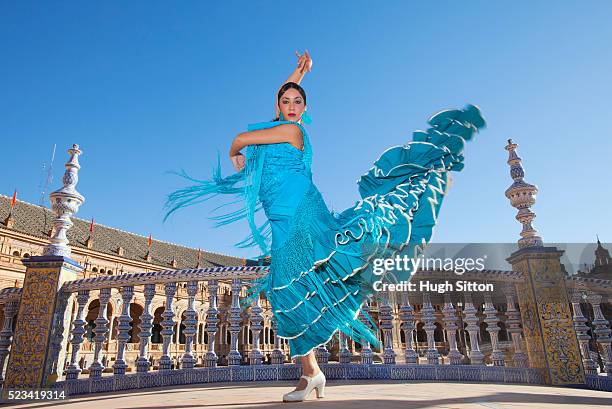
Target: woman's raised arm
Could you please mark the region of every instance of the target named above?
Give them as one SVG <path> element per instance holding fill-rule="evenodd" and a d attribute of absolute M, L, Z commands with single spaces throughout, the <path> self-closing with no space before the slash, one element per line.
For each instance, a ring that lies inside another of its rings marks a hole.
<path fill-rule="evenodd" d="M 283 82 L 277 91 L 277 95 L 281 87 L 288 82 L 294 82 L 300 84 L 306 72 L 310 72 L 312 67 L 312 59 L 307 49 L 301 56 L 297 51 L 295 52 L 298 59 L 298 63 L 296 68 L 290 75 L 285 82 Z M 275 118 L 279 118 L 279 113 L 278 100 L 275 103 Z"/>

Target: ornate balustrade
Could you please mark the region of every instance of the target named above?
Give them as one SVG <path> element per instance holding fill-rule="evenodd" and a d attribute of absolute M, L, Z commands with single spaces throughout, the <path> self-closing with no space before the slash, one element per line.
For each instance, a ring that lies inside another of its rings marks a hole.
<path fill-rule="evenodd" d="M 70 394 L 199 382 L 281 379 L 297 379 L 300 374 L 300 364 L 290 363 L 287 344 L 276 335 L 274 320 L 259 300 L 244 312 L 240 307 L 240 296 L 251 280 L 267 273 L 266 267 L 219 267 L 130 274 L 74 280 L 64 283 L 60 292 L 64 298 L 72 299 L 75 304 L 74 318 L 71 323 L 68 352 L 63 379 L 58 379 L 55 387 L 65 387 Z M 443 379 L 541 383 L 541 375 L 534 369 L 515 367 L 513 360 L 496 359 L 493 365 L 486 365 L 478 347 L 479 323 L 485 319 L 476 315 L 478 310 L 469 298 L 452 301 L 447 294 L 444 312 L 435 310 L 432 301 L 438 302 L 438 295 L 415 293 L 414 307 L 405 300 L 395 305 L 374 302 L 363 306 L 363 310 L 377 318 L 383 347 L 381 351 L 372 349 L 370 345 L 359 345 L 343 335 L 314 351 L 328 378 Z M 150 307 L 155 296 L 165 298 L 160 324 L 162 343 L 152 343 L 153 312 Z M 95 300 L 99 305 L 91 334 L 91 341 L 85 341 L 87 306 Z M 219 308 L 219 288 L 222 284 L 231 288 L 231 303 L 222 321 Z M 120 301 L 116 319 L 116 339 L 110 340 L 112 322 L 107 317 L 112 296 Z M 186 307 L 181 318 L 174 307 L 177 302 L 177 286 L 185 283 L 187 290 Z M 227 327 L 230 337 L 225 361 L 220 358 L 219 332 L 221 324 Z M 472 322 L 470 344 L 466 346 L 458 331 L 450 322 Z M 197 342 L 198 315 L 196 308 L 204 311 L 206 345 Z M 130 309 L 136 293 L 144 297 L 144 306 L 139 317 L 130 316 Z M 264 346 L 264 321 L 268 321 L 274 335 Z M 200 283 L 207 288 L 207 300 L 195 300 Z M 184 342 L 177 346 L 176 331 L 182 321 Z M 502 318 L 489 311 L 487 322 L 492 325 Z M 139 343 L 130 342 L 130 332 L 137 332 Z M 92 360 L 86 366 L 81 358 L 86 352 Z M 422 322 L 425 331 L 418 334 L 417 325 Z M 456 346 L 468 351 L 464 358 Z M 262 348 L 269 345 L 267 359 Z M 425 342 L 418 342 L 419 335 L 425 337 Z M 138 318 L 138 327 L 130 325 Z M 127 359 L 129 352 L 138 354 Z M 244 330 L 249 332 L 245 343 Z M 440 328 L 445 333 L 440 340 Z M 494 276 L 504 275 L 495 271 Z"/>
<path fill-rule="evenodd" d="M 58 379 L 53 386 L 64 388 L 71 394 L 204 382 L 297 379 L 300 374 L 300 365 L 290 361 L 287 343 L 277 336 L 275 322 L 262 299 L 245 310 L 240 308 L 240 298 L 251 280 L 267 273 L 266 267 L 220 267 L 213 268 L 178 270 L 109 276 L 69 281 L 62 286 L 60 295 L 76 304 L 70 328 L 68 354 L 62 379 Z M 545 380 L 536 368 L 528 368 L 514 286 L 521 274 L 510 272 L 492 272 L 501 291 L 481 296 L 469 293 L 459 294 L 404 293 L 396 304 L 373 301 L 362 307 L 378 321 L 382 350 L 375 350 L 369 345 L 359 345 L 343 334 L 315 351 L 319 362 L 329 379 L 359 379 L 448 380 L 541 383 Z M 0 304 L 4 304 L 5 321 L 0 336 L 0 362 L 6 361 L 12 334 L 11 316 L 16 317 L 21 289 L 0 290 Z M 164 297 L 159 344 L 152 342 L 153 316 L 152 305 L 155 297 Z M 598 341 L 607 352 L 606 324 L 599 313 L 594 323 Z M 116 317 L 115 339 L 110 339 L 112 322 L 107 318 L 111 298 L 119 299 L 121 308 L 113 313 Z M 224 316 L 220 319 L 219 286 L 232 288 Z M 86 323 L 87 307 L 94 300 L 100 305 L 93 326 Z M 136 297 L 145 302 L 139 317 L 130 315 L 130 308 Z M 577 333 L 584 338 L 579 306 L 574 305 Z M 600 389 L 609 387 L 605 380 L 589 378 L 588 382 Z M 206 299 L 195 299 L 201 283 L 208 290 Z M 219 343 L 221 325 L 229 334 L 229 342 Z M 177 297 L 177 287 L 186 283 L 186 299 Z M 176 331 L 182 322 L 184 342 L 179 343 Z M 185 306 L 181 319 L 175 306 L 178 301 Z M 585 365 L 589 375 L 597 377 L 595 367 Z M 431 279 L 440 279 L 435 272 L 421 272 Z M 201 329 L 197 310 L 201 311 L 205 326 Z M 264 337 L 264 320 L 272 331 Z M 92 360 L 84 365 L 83 355 L 88 355 Z M 137 342 L 130 341 L 135 333 L 139 337 Z M 590 302 L 597 303 L 596 297 L 589 297 Z M 91 340 L 85 338 L 89 328 Z M 588 350 L 587 342 L 580 345 Z M 219 351 L 226 352 L 223 360 Z M 201 342 L 206 334 L 208 342 Z"/>

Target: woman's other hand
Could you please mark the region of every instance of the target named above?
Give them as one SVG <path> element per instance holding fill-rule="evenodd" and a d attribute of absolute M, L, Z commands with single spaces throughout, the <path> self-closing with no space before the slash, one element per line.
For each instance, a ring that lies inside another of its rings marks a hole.
<path fill-rule="evenodd" d="M 309 72 L 311 71 L 313 62 L 308 50 L 305 50 L 304 54 L 300 55 L 298 51 L 295 52 L 297 57 L 298 57 L 298 67 L 297 67 L 300 73 L 303 74 L 308 71 Z"/>
<path fill-rule="evenodd" d="M 241 171 L 244 168 L 245 164 L 245 156 L 241 153 L 239 153 L 235 155 L 230 157 L 231 160 L 234 167 L 237 172 Z"/>

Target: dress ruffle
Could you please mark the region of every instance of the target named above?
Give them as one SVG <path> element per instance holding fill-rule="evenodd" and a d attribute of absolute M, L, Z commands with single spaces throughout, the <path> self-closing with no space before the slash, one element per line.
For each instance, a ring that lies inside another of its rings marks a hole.
<path fill-rule="evenodd" d="M 285 245 L 273 250 L 269 274 L 254 281 L 242 303 L 246 307 L 263 291 L 272 306 L 278 322 L 277 336 L 289 340 L 292 357 L 306 355 L 314 348 L 329 341 L 339 329 L 360 344 L 368 342 L 376 348 L 381 345 L 373 329 L 377 326 L 369 314 L 363 314 L 370 326 L 358 319 L 362 303 L 373 296 L 375 282 L 390 283 L 408 280 L 413 272 L 374 274 L 372 263 L 374 258 L 391 258 L 399 254 L 417 257 L 431 239 L 441 205 L 447 189 L 448 171 L 460 171 L 463 167 L 462 148 L 485 123 L 477 107 L 469 104 L 465 109 L 441 111 L 429 119 L 430 129 L 413 133 L 413 142 L 387 149 L 374 164 L 357 182 L 361 199 L 353 206 L 340 213 L 330 213 L 317 189 L 313 184 L 298 206 Z"/>

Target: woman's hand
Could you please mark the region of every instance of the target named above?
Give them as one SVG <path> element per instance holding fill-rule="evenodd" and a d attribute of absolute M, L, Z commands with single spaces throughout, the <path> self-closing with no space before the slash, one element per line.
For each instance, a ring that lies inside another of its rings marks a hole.
<path fill-rule="evenodd" d="M 234 167 L 237 172 L 241 171 L 244 168 L 245 164 L 245 156 L 241 153 L 239 153 L 235 155 L 230 157 L 231 160 Z"/>
<path fill-rule="evenodd" d="M 309 72 L 311 71 L 313 62 L 308 50 L 305 50 L 304 54 L 300 55 L 298 51 L 295 52 L 297 57 L 298 57 L 298 61 L 297 70 L 298 70 L 300 74 L 304 74 L 307 70 Z"/>

